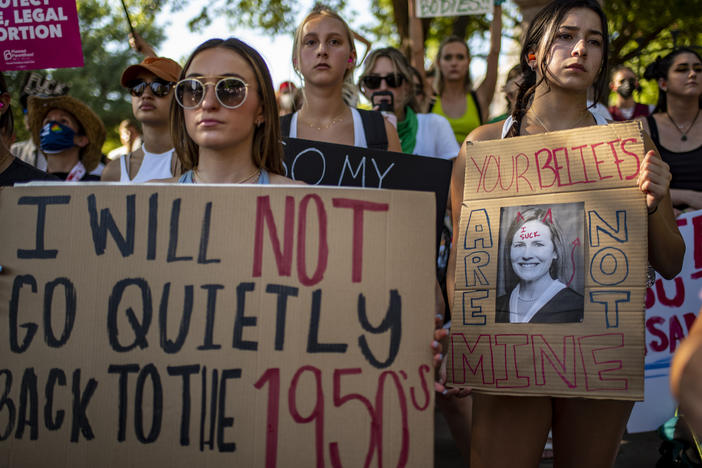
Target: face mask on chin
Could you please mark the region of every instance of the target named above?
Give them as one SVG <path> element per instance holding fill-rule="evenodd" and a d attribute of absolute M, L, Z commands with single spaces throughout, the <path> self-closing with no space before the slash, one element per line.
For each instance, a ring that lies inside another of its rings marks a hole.
<path fill-rule="evenodd" d="M 619 95 L 624 98 L 627 99 L 631 97 L 636 89 L 635 82 L 635 78 L 628 78 L 630 79 L 623 80 L 621 85 L 616 90 Z"/>
<path fill-rule="evenodd" d="M 49 154 L 54 154 L 59 153 L 67 149 L 71 148 L 75 145 L 74 141 L 75 133 L 71 128 L 55 121 L 48 121 L 42 128 L 40 134 L 40 147 L 43 152 Z"/>

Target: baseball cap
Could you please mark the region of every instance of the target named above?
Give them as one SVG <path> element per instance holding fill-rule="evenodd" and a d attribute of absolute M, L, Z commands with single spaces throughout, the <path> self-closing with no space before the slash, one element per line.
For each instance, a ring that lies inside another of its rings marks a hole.
<path fill-rule="evenodd" d="M 174 82 L 178 81 L 182 68 L 178 63 L 168 58 L 162 57 L 146 57 L 140 64 L 129 66 L 123 73 L 121 79 L 121 85 L 127 87 L 130 82 L 132 82 L 141 71 L 145 70 L 152 73 L 165 81 Z"/>

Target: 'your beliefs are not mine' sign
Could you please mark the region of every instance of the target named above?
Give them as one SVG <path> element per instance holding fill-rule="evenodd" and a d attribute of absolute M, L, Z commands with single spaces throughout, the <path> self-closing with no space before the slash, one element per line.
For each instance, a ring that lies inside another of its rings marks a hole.
<path fill-rule="evenodd" d="M 473 387 L 485 392 L 521 395 L 543 395 L 640 400 L 643 396 L 644 310 L 647 264 L 647 217 L 644 199 L 636 184 L 644 150 L 641 130 L 635 122 L 475 143 L 467 147 L 465 188 L 459 235 L 449 363 L 449 381 L 456 385 Z"/>

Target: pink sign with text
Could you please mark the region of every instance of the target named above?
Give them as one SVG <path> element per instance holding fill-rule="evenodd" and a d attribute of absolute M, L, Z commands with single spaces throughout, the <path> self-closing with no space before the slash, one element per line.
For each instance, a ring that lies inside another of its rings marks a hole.
<path fill-rule="evenodd" d="M 27 70 L 55 68 L 83 67 L 83 59 L 79 26 L 75 0 L 0 0 L 0 70 Z"/>

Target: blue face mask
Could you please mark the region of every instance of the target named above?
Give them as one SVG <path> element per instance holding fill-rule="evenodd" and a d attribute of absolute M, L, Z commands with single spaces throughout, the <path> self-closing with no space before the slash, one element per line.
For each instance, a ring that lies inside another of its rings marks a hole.
<path fill-rule="evenodd" d="M 40 134 L 40 147 L 42 151 L 48 154 L 56 154 L 75 146 L 74 140 L 75 132 L 69 127 L 55 121 L 50 121 L 42 127 Z"/>

